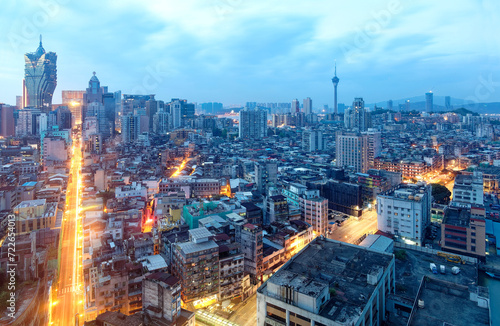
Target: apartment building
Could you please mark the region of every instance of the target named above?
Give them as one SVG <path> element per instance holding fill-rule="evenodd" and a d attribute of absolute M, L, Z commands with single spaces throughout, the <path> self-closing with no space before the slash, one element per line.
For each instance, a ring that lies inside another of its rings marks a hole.
<path fill-rule="evenodd" d="M 430 185 L 422 183 L 416 184 L 402 184 L 378 196 L 377 197 L 377 222 L 379 230 L 399 236 L 412 244 L 421 245 L 424 238 L 424 232 L 430 221 L 431 208 L 432 198 Z"/>
<path fill-rule="evenodd" d="M 190 241 L 182 243 L 176 243 L 173 252 L 173 262 L 172 271 L 174 275 L 179 278 L 182 289 L 182 301 L 186 303 L 201 299 L 206 299 L 212 297 L 217 298 L 219 291 L 219 247 L 214 241 L 209 239 L 213 236 L 205 227 L 189 230 Z"/>

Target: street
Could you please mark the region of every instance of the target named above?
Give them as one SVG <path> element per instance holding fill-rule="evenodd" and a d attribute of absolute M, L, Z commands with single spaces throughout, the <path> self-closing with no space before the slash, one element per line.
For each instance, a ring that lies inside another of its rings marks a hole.
<path fill-rule="evenodd" d="M 81 155 L 80 142 L 74 140 L 73 152 L 70 171 L 72 178 L 67 187 L 66 200 L 66 209 L 62 224 L 62 231 L 61 252 L 59 268 L 59 278 L 58 282 L 55 286 L 53 297 L 51 319 L 50 325 L 69 326 L 75 325 L 76 315 L 79 314 L 79 324 L 83 325 L 83 285 L 81 265 L 81 245 L 82 238 L 81 233 L 81 223 L 79 220 L 79 213 L 80 195 L 79 182 L 81 166 Z"/>
<path fill-rule="evenodd" d="M 244 304 L 240 306 L 236 312 L 232 314 L 229 320 L 241 326 L 254 326 L 257 324 L 256 297 L 256 293 L 246 300 Z"/>
<path fill-rule="evenodd" d="M 342 225 L 337 227 L 328 237 L 330 239 L 341 241 L 349 243 L 353 243 L 365 234 L 373 233 L 377 231 L 377 217 L 376 210 L 375 209 L 363 213 L 362 217 L 359 221 L 352 217 L 342 223 Z"/>

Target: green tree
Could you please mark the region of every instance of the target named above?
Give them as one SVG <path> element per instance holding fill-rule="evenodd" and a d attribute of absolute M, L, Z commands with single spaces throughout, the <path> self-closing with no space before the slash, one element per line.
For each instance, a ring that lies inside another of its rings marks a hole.
<path fill-rule="evenodd" d="M 434 184 L 431 184 L 432 188 L 432 195 L 436 203 L 441 204 L 448 204 L 450 201 L 451 192 L 444 186 L 436 183 L 432 183 Z"/>

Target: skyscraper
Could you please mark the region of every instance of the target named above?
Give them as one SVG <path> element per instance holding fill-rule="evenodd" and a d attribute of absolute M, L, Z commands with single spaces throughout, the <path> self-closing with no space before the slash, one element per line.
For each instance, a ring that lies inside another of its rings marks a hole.
<path fill-rule="evenodd" d="M 245 108 L 239 112 L 239 138 L 259 139 L 266 136 L 267 128 L 267 111 L 263 110 L 259 108 L 251 109 Z"/>
<path fill-rule="evenodd" d="M 393 110 L 393 102 L 394 101 L 390 100 L 388 101 L 387 102 L 387 109 L 391 111 Z"/>
<path fill-rule="evenodd" d="M 303 108 L 305 115 L 312 113 L 312 99 L 309 97 L 303 100 Z"/>
<path fill-rule="evenodd" d="M 25 97 L 25 101 L 24 106 L 28 106 L 40 109 L 43 112 L 49 112 L 52 108 L 52 99 L 54 91 L 57 85 L 57 70 L 56 66 L 57 56 L 55 52 L 48 52 L 46 53 L 42 45 L 42 39 L 40 35 L 40 43 L 36 52 L 25 54 L 25 69 L 24 88 L 23 92 Z"/>
<path fill-rule="evenodd" d="M 336 74 L 336 62 L 335 64 L 335 74 L 333 78 L 332 77 L 332 81 L 334 88 L 334 113 L 336 117 L 338 114 L 337 94 L 337 88 L 339 81 L 339 79 Z"/>
<path fill-rule="evenodd" d="M 88 117 L 98 116 L 99 133 L 103 135 L 103 139 L 114 135 L 115 127 L 116 95 L 116 93 L 108 92 L 108 87 L 106 86 L 101 87 L 99 79 L 96 77 L 96 73 L 94 72 L 89 82 L 89 86 L 83 96 L 83 105 L 82 116 L 83 122 Z M 98 105 L 93 103 L 98 103 Z"/>
<path fill-rule="evenodd" d="M 15 130 L 14 109 L 16 107 L 9 106 L 4 104 L 0 104 L 0 135 L 4 137 L 14 136 L 15 134 Z"/>
<path fill-rule="evenodd" d="M 80 91 L 62 90 L 62 104 L 68 107 L 71 112 L 73 119 L 73 124 L 82 124 L 82 112 L 83 96 L 85 93 L 85 91 Z"/>
<path fill-rule="evenodd" d="M 425 92 L 426 106 L 426 112 L 432 112 L 433 110 L 433 94 L 431 90 L 430 92 L 426 93 Z"/>
<path fill-rule="evenodd" d="M 353 103 L 352 108 L 345 110 L 344 117 L 344 124 L 347 129 L 356 129 L 360 131 L 366 131 L 370 127 L 371 123 L 371 117 L 370 112 L 366 111 L 364 106 L 364 102 L 363 98 L 355 98 Z"/>
<path fill-rule="evenodd" d="M 292 102 L 291 111 L 292 114 L 296 114 L 296 113 L 300 112 L 299 102 L 298 99 L 294 99 Z"/>
<path fill-rule="evenodd" d="M 451 102 L 451 98 L 450 96 L 446 96 L 445 99 L 445 107 L 447 110 L 451 110 L 452 109 Z"/>

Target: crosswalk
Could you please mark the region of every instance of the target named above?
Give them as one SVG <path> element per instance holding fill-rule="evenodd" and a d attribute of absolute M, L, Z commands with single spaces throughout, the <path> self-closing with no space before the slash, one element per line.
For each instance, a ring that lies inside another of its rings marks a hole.
<path fill-rule="evenodd" d="M 74 286 L 67 286 L 63 288 L 58 291 L 58 296 L 65 295 L 63 294 L 74 292 L 77 290 L 77 287 L 73 285 Z"/>

